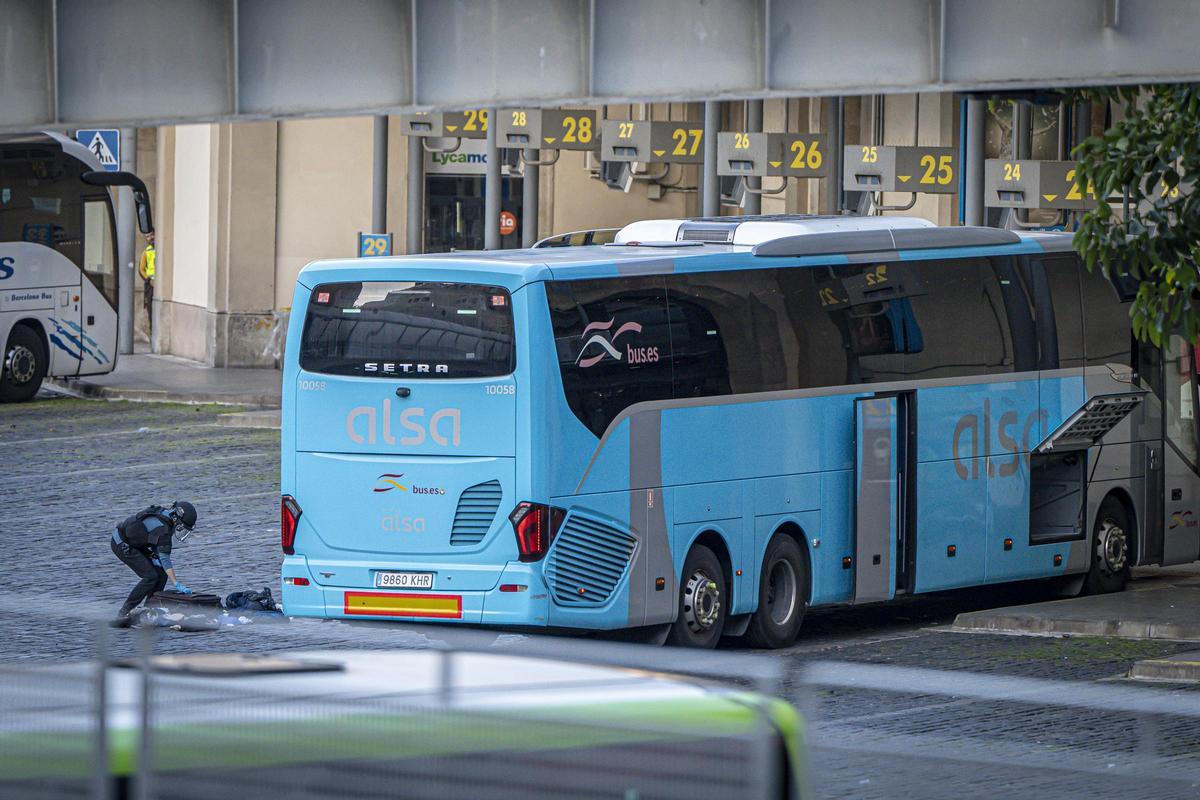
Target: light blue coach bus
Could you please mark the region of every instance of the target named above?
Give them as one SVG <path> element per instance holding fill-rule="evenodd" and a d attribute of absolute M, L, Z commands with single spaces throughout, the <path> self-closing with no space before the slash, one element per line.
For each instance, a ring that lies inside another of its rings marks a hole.
<path fill-rule="evenodd" d="M 1082 269 L 1066 235 L 933 226 L 921 220 L 889 217 L 763 217 L 647 221 L 625 227 L 612 245 L 315 262 L 298 276 L 283 379 L 282 486 L 283 604 L 289 616 L 385 618 L 582 629 L 638 628 L 687 646 L 712 647 L 721 636 L 743 636 L 756 646 L 784 647 L 796 637 L 806 606 L 881 602 L 902 595 L 1036 578 L 1056 579 L 1066 591 L 1122 589 L 1132 564 L 1190 563 L 1199 557 L 1195 348 L 1177 338 L 1163 351 L 1132 340 L 1125 287 Z"/>

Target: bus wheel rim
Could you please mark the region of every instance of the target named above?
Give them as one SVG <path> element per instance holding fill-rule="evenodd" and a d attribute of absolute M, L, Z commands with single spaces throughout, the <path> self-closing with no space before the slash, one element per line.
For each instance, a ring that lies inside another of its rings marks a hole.
<path fill-rule="evenodd" d="M 720 617 L 721 601 L 719 586 L 708 574 L 702 571 L 696 571 L 688 578 L 684 589 L 683 612 L 688 628 L 694 632 L 703 632 L 712 628 Z"/>
<path fill-rule="evenodd" d="M 782 626 L 787 625 L 795 612 L 797 592 L 797 585 L 796 574 L 790 562 L 781 558 L 772 565 L 768 581 L 767 598 L 767 603 L 771 620 L 775 625 Z"/>
<path fill-rule="evenodd" d="M 1102 524 L 1099 532 L 1097 544 L 1097 555 L 1106 571 L 1112 574 L 1119 573 L 1126 565 L 1128 553 L 1128 546 L 1126 534 L 1123 528 L 1110 518 L 1106 518 Z"/>
<path fill-rule="evenodd" d="M 33 377 L 36 371 L 36 360 L 32 351 L 22 345 L 15 345 L 10 350 L 6 359 L 5 368 L 14 383 L 18 385 L 28 383 Z"/>

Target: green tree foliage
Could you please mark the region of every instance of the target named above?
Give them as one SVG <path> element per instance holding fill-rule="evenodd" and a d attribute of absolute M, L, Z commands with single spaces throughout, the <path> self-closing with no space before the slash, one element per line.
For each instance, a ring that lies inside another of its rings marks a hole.
<path fill-rule="evenodd" d="M 1182 84 L 1075 91 L 1065 101 L 1113 102 L 1124 106 L 1125 116 L 1098 137 L 1086 138 L 1071 154 L 1079 162 L 1078 185 L 1093 188 L 1103 202 L 1084 214 L 1073 243 L 1090 270 L 1101 269 L 1106 276 L 1130 275 L 1141 283 L 1131 312 L 1134 334 L 1159 346 L 1174 332 L 1194 342 L 1200 329 L 1200 195 L 1195 190 L 1196 177 L 1200 174 L 1200 84 Z M 1119 198 L 1128 191 L 1129 214 L 1124 220 L 1104 198 Z"/>

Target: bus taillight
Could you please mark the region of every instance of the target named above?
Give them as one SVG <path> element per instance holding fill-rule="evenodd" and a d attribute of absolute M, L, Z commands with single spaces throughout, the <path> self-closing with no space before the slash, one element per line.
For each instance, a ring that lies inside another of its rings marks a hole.
<path fill-rule="evenodd" d="M 298 520 L 303 512 L 293 497 L 284 494 L 281 498 L 281 545 L 283 553 L 287 555 L 294 555 L 294 544 Z"/>
<path fill-rule="evenodd" d="M 566 512 L 562 509 L 522 500 L 514 509 L 508 517 L 514 529 L 520 554 L 519 560 L 523 562 L 535 562 L 541 560 L 546 554 L 552 540 L 563 520 Z"/>

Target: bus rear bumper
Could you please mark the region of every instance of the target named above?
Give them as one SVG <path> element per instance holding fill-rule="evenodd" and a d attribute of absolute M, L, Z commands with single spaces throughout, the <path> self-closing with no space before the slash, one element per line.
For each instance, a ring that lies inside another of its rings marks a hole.
<path fill-rule="evenodd" d="M 508 563 L 494 587 L 484 591 L 413 590 L 409 591 L 323 586 L 314 581 L 303 557 L 288 557 L 283 564 L 282 604 L 284 613 L 291 617 L 300 617 L 421 621 L 516 626 L 546 626 L 548 618 L 548 594 L 539 571 L 524 563 Z"/>

